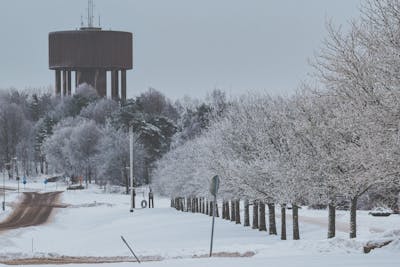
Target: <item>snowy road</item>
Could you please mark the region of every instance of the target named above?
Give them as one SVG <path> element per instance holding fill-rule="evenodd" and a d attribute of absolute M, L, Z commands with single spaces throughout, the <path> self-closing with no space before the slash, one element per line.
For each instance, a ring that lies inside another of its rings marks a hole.
<path fill-rule="evenodd" d="M 40 194 L 35 192 L 24 192 L 23 200 L 19 203 L 17 208 L 15 210 L 4 222 L 0 223 L 0 232 L 5 230 L 9 230 L 24 227 L 39 225 L 45 223 L 48 219 L 54 207 L 57 203 L 59 196 L 61 192 L 53 192 Z"/>
<path fill-rule="evenodd" d="M 12 187 L 0 187 L 0 193 L 3 193 L 5 191 L 16 191 L 16 189 Z"/>

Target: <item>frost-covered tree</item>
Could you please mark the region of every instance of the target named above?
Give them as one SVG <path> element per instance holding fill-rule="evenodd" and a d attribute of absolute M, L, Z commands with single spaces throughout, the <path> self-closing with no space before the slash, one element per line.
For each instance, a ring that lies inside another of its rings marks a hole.
<path fill-rule="evenodd" d="M 70 118 L 64 120 L 57 124 L 54 128 L 53 133 L 50 137 L 45 139 L 43 146 L 44 153 L 46 154 L 48 162 L 53 172 L 61 173 L 65 173 L 70 176 L 78 174 L 78 169 L 73 168 L 72 162 L 70 160 L 69 154 L 66 153 L 66 148 L 69 143 L 71 134 L 72 134 L 74 128 L 78 123 L 78 121 Z"/>
<path fill-rule="evenodd" d="M 26 135 L 27 131 L 29 131 L 29 124 L 25 116 L 21 107 L 14 103 L 7 103 L 9 102 L 0 101 L 0 158 L 3 165 L 7 163 L 11 162 L 11 160 L 17 156 L 17 146 Z M 11 172 L 9 172 L 10 177 L 11 179 Z"/>
<path fill-rule="evenodd" d="M 71 175 L 83 176 L 86 182 L 91 183 L 92 178 L 96 177 L 96 157 L 99 152 L 99 144 L 101 136 L 101 131 L 94 121 L 82 119 L 67 119 L 56 126 L 54 133 L 51 137 L 46 139 L 44 146 L 46 156 L 51 164 L 56 170 L 65 172 Z"/>
<path fill-rule="evenodd" d="M 85 118 L 94 120 L 97 124 L 105 125 L 107 121 L 107 120 L 111 118 L 114 112 L 118 112 L 119 106 L 117 102 L 113 100 L 104 98 L 90 103 L 80 111 L 80 116 Z"/>
<path fill-rule="evenodd" d="M 362 18 L 351 25 L 350 31 L 344 32 L 330 24 L 328 27 L 330 35 L 315 61 L 315 66 L 320 79 L 325 86 L 327 94 L 334 95 L 337 106 L 333 118 L 337 123 L 333 129 L 338 137 L 338 142 L 334 148 L 340 162 L 336 167 L 341 177 L 340 184 L 345 195 L 351 200 L 351 237 L 356 237 L 356 211 L 358 198 L 375 186 L 389 186 L 398 179 L 399 175 L 396 153 L 397 155 L 398 109 L 399 85 L 397 60 L 399 51 L 396 39 L 400 29 L 397 23 L 392 23 L 399 20 L 399 13 L 395 11 L 399 6 L 398 1 L 387 0 L 383 1 L 372 0 L 366 2 L 362 10 Z"/>
<path fill-rule="evenodd" d="M 129 183 L 130 185 L 129 174 L 130 156 L 129 147 L 129 134 L 121 129 L 117 130 L 110 125 L 106 125 L 101 131 L 101 137 L 99 147 L 99 151 L 96 157 L 96 163 L 97 175 L 102 182 L 110 181 L 111 183 L 125 186 L 127 195 L 129 192 Z M 142 145 L 139 140 L 139 136 L 135 133 L 134 138 L 134 175 L 137 179 L 143 176 L 143 162 L 145 157 L 145 153 Z"/>
<path fill-rule="evenodd" d="M 92 120 L 88 121 L 84 120 L 72 129 L 72 130 L 69 142 L 67 143 L 64 151 L 68 156 L 71 163 L 74 169 L 80 170 L 85 179 L 86 183 L 92 183 L 92 178 L 96 178 L 96 157 L 100 151 L 99 146 L 101 136 L 101 132 L 98 126 Z"/>

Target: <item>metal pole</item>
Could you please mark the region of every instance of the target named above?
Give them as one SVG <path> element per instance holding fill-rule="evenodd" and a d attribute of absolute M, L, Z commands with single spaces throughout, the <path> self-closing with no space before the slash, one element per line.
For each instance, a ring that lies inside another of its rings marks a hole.
<path fill-rule="evenodd" d="M 131 205 L 130 212 L 134 212 L 133 211 L 135 207 L 134 190 L 133 171 L 133 126 L 131 126 L 129 127 L 130 145 L 130 177 L 131 201 Z"/>
<path fill-rule="evenodd" d="M 5 175 L 6 168 L 5 167 L 3 174 L 3 199 L 2 208 L 4 212 L 5 210 L 5 177 L 6 173 Z"/>
<path fill-rule="evenodd" d="M 139 259 L 133 251 L 132 249 L 127 242 L 123 236 L 121 236 L 121 238 L 126 245 L 134 256 L 138 262 L 139 263 L 141 263 Z"/>
<path fill-rule="evenodd" d="M 213 242 L 214 230 L 215 219 L 216 207 L 216 200 L 217 202 L 216 193 L 214 196 L 213 208 L 213 212 L 212 227 L 211 237 L 210 252 L 210 257 L 212 257 Z"/>

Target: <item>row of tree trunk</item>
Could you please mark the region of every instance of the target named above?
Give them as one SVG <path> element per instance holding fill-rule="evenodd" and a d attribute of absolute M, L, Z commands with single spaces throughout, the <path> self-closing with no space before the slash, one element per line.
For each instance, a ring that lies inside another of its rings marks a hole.
<path fill-rule="evenodd" d="M 243 225 L 246 227 L 251 227 L 260 231 L 267 231 L 266 222 L 266 205 L 268 208 L 268 216 L 269 226 L 268 231 L 270 235 L 277 235 L 275 208 L 275 203 L 266 203 L 259 201 L 254 201 L 244 200 L 244 204 Z M 206 198 L 198 197 L 178 197 L 174 198 L 171 198 L 171 207 L 183 212 L 202 213 L 211 216 L 213 215 L 213 205 L 216 205 L 216 212 L 215 216 L 219 217 L 218 203 L 214 203 Z M 237 224 L 241 224 L 240 200 L 222 200 L 222 219 L 229 220 Z M 300 240 L 298 214 L 298 206 L 294 205 L 292 207 L 293 231 L 293 240 Z M 281 240 L 287 240 L 286 229 L 286 206 L 284 203 L 281 207 Z M 253 209 L 252 225 L 250 225 L 250 205 Z"/>
<path fill-rule="evenodd" d="M 264 203 L 261 201 L 252 201 L 250 204 L 249 200 L 244 200 L 244 209 L 243 224 L 246 228 L 250 226 L 254 229 L 259 229 L 259 231 L 267 231 L 266 222 L 266 206 L 268 207 L 269 233 L 271 235 L 277 235 L 275 208 L 275 203 Z M 175 208 L 178 210 L 189 212 L 206 214 L 212 216 L 212 201 L 204 198 L 195 197 L 189 198 L 178 197 L 171 199 L 171 207 Z M 240 200 L 223 200 L 222 205 L 222 218 L 228 220 L 233 221 L 237 224 L 241 224 L 240 207 Z M 332 203 L 328 205 L 328 238 L 331 238 L 335 237 L 336 231 L 336 205 Z M 356 217 L 358 196 L 351 199 L 350 204 L 350 238 L 355 238 L 356 234 L 357 222 Z M 292 207 L 293 233 L 293 239 L 296 240 L 300 239 L 298 210 L 299 206 L 293 204 Z M 281 239 L 286 241 L 286 204 L 281 204 Z M 250 225 L 250 205 L 253 209 L 252 225 Z M 218 207 L 218 203 L 215 203 L 216 207 L 216 216 L 219 217 Z"/>

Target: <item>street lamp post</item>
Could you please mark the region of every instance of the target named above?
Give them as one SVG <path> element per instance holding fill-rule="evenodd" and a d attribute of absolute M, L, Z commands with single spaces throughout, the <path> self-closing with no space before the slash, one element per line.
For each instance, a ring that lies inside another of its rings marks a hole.
<path fill-rule="evenodd" d="M 15 160 L 15 165 L 13 167 L 13 173 L 15 169 L 16 178 L 14 179 L 16 179 L 18 183 L 17 191 L 19 194 L 20 189 L 19 191 L 20 187 L 20 180 L 18 172 L 18 164 L 17 157 L 14 157 L 13 159 L 13 163 Z"/>
<path fill-rule="evenodd" d="M 2 206 L 2 210 L 5 211 L 5 182 L 6 168 L 4 168 L 3 177 L 3 199 Z"/>
<path fill-rule="evenodd" d="M 6 170 L 7 170 L 6 166 L 10 166 L 12 164 L 10 163 L 5 163 L 4 165 L 3 180 L 3 195 L 2 210 L 5 211 L 5 197 L 6 193 L 5 184 Z"/>
<path fill-rule="evenodd" d="M 130 178 L 131 196 L 131 205 L 130 212 L 133 212 L 135 207 L 135 193 L 134 186 L 133 167 L 133 141 L 134 143 L 133 136 L 133 126 L 130 126 L 129 129 L 130 147 Z"/>

